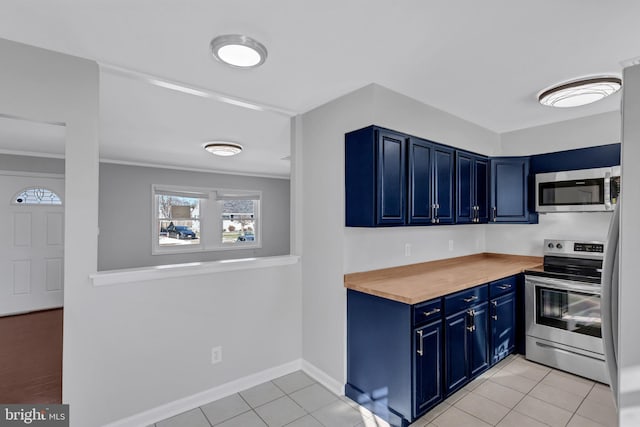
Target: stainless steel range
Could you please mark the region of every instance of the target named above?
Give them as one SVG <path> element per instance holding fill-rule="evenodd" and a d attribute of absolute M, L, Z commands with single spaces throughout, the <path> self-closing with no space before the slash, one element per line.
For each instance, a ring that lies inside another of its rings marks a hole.
<path fill-rule="evenodd" d="M 526 344 L 526 355 L 527 359 L 605 383 L 609 382 L 605 364 L 601 330 L 601 287 L 600 283 L 605 246 L 603 242 L 559 240 L 544 240 L 544 269 L 525 270 Z"/>

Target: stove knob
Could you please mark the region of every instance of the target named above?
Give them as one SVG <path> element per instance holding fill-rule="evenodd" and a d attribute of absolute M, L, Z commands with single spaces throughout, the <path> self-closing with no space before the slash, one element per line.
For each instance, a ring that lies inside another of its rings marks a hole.
<path fill-rule="evenodd" d="M 549 249 L 553 249 L 554 248 L 554 244 L 553 243 L 549 243 L 548 246 Z"/>
<path fill-rule="evenodd" d="M 562 244 L 558 243 L 557 245 L 556 243 L 556 247 L 557 249 L 561 249 L 563 248 Z"/>

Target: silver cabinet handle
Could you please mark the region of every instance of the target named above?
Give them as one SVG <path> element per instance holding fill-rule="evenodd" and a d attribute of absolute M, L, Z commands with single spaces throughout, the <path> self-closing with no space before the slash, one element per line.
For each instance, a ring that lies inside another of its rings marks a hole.
<path fill-rule="evenodd" d="M 419 337 L 419 348 L 417 351 L 417 353 L 421 356 L 423 356 L 423 332 L 422 330 L 418 330 L 417 333 Z"/>
<path fill-rule="evenodd" d="M 508 284 L 506 285 L 498 285 L 498 288 L 502 290 L 510 289 L 511 287 L 512 286 Z"/>
<path fill-rule="evenodd" d="M 429 316 L 440 312 L 442 310 L 439 308 L 435 308 L 432 310 L 427 312 L 423 312 L 423 313 L 425 316 Z"/>
<path fill-rule="evenodd" d="M 436 206 L 437 205 L 433 204 L 431 206 L 431 214 L 432 220 L 431 218 L 431 223 L 434 224 L 436 223 Z"/>
<path fill-rule="evenodd" d="M 497 311 L 497 300 L 496 302 L 495 300 L 491 302 L 494 308 L 494 314 L 491 316 L 493 320 L 498 320 Z"/>
<path fill-rule="evenodd" d="M 495 206 L 492 208 L 493 214 L 493 222 L 497 222 L 497 208 Z"/>
<path fill-rule="evenodd" d="M 464 298 L 463 301 L 469 303 L 467 302 L 471 302 L 474 301 L 478 299 L 478 296 L 474 295 L 468 298 Z"/>

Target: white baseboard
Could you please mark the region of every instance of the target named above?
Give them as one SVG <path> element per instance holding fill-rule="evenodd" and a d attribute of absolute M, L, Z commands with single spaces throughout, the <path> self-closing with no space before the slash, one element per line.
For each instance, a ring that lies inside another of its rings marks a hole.
<path fill-rule="evenodd" d="M 302 370 L 315 380 L 321 384 L 333 393 L 339 396 L 344 395 L 344 385 L 314 365 L 310 363 L 305 360 L 302 360 Z"/>
<path fill-rule="evenodd" d="M 103 427 L 136 427 L 147 426 L 211 402 L 228 396 L 290 373 L 303 369 L 303 362 L 301 358 L 293 361 L 241 378 L 184 398 L 174 401 L 108 424 Z M 326 387 L 335 392 L 333 386 L 329 386 L 330 382 L 325 382 L 325 378 L 336 382 L 324 373 L 312 365 L 310 369 L 304 371 Z"/>

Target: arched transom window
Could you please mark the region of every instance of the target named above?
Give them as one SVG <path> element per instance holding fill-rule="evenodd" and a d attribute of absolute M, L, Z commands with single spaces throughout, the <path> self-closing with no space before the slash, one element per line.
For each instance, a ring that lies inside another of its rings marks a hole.
<path fill-rule="evenodd" d="M 12 204 L 17 205 L 62 205 L 62 200 L 57 194 L 50 190 L 40 187 L 30 187 L 22 190 L 15 194 L 12 201 Z"/>

